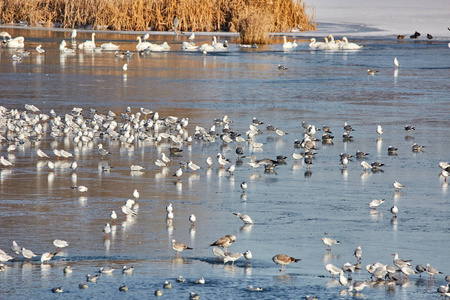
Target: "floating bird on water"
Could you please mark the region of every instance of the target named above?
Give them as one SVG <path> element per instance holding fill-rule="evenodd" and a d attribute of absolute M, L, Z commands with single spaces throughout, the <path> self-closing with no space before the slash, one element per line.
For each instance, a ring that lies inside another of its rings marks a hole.
<path fill-rule="evenodd" d="M 405 130 L 408 132 L 416 130 L 415 129 L 415 127 L 410 125 L 406 125 L 405 128 Z"/>
<path fill-rule="evenodd" d="M 297 262 L 301 260 L 302 259 L 297 259 L 289 256 L 285 254 L 276 254 L 272 259 L 275 264 L 283 266 L 282 267 L 281 272 L 285 271 L 287 265 L 293 262 Z"/>
<path fill-rule="evenodd" d="M 393 146 L 389 146 L 388 149 L 388 154 L 396 154 L 398 149 L 399 148 L 397 148 Z"/>
<path fill-rule="evenodd" d="M 431 34 L 427 34 L 427 39 L 431 40 L 432 38 L 433 40 L 433 36 Z"/>
<path fill-rule="evenodd" d="M 367 74 L 370 75 L 374 75 L 380 71 L 377 70 L 367 69 Z"/>
<path fill-rule="evenodd" d="M 425 149 L 425 146 L 414 143 L 412 146 L 412 151 L 417 152 L 423 151 L 422 150 L 424 147 Z"/>
<path fill-rule="evenodd" d="M 133 266 L 127 267 L 128 266 L 123 266 L 122 271 L 123 274 L 132 274 L 132 273 L 134 269 L 134 267 Z"/>
<path fill-rule="evenodd" d="M 62 287 L 60 286 L 61 287 L 56 287 L 52 289 L 52 292 L 55 293 L 62 293 L 63 291 Z"/>
<path fill-rule="evenodd" d="M 282 66 L 284 65 L 278 65 L 278 70 L 283 71 L 288 69 L 289 68 Z"/>
<path fill-rule="evenodd" d="M 397 39 L 401 40 L 404 39 L 404 35 L 399 35 L 398 34 Z"/>

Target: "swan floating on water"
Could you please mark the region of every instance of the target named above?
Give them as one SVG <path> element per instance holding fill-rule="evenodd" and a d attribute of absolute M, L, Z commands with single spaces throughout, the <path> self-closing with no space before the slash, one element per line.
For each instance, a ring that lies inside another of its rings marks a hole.
<path fill-rule="evenodd" d="M 39 45 L 36 47 L 36 51 L 39 53 L 43 53 L 46 51 L 40 47 L 42 47 L 42 45 Z"/>
<path fill-rule="evenodd" d="M 153 45 L 149 42 L 142 42 L 142 41 L 141 37 L 137 37 L 138 43 L 136 46 L 136 50 L 140 52 L 143 51 L 144 51 L 148 48 L 152 46 Z"/>
<path fill-rule="evenodd" d="M 110 42 L 109 43 L 105 43 L 101 45 L 101 50 L 108 51 L 115 51 L 119 49 L 119 46 L 114 44 Z"/>
<path fill-rule="evenodd" d="M 357 50 L 363 47 L 355 43 L 349 43 L 347 37 L 343 37 L 342 39 L 342 43 L 340 44 L 339 49 L 344 50 Z"/>
<path fill-rule="evenodd" d="M 286 36 L 283 36 L 284 41 L 283 45 L 283 49 L 293 49 L 298 46 L 297 45 L 296 41 L 294 39 L 294 42 L 287 42 L 287 40 Z"/>
<path fill-rule="evenodd" d="M 192 42 L 183 42 L 181 49 L 184 51 L 197 51 L 199 48 L 199 46 L 197 46 Z"/>
<path fill-rule="evenodd" d="M 12 48 L 24 48 L 24 37 L 22 36 L 18 36 L 20 37 L 5 39 L 5 36 L 2 42 L 2 43 L 5 47 Z"/>
<path fill-rule="evenodd" d="M 78 45 L 78 49 L 83 50 L 94 50 L 95 46 L 95 33 L 92 33 L 92 37 L 91 40 L 88 40 Z"/>

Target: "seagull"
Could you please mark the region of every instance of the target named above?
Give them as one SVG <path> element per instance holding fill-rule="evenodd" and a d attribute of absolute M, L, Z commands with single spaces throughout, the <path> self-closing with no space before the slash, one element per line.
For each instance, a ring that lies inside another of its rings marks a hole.
<path fill-rule="evenodd" d="M 128 266 L 123 266 L 122 271 L 123 274 L 132 274 L 132 273 L 134 269 L 134 267 L 133 266 L 127 267 Z"/>
<path fill-rule="evenodd" d="M 336 244 L 340 244 L 340 241 L 335 240 L 331 238 L 325 237 L 323 237 L 322 240 L 324 244 L 328 246 L 327 250 L 331 250 L 331 246 Z"/>
<path fill-rule="evenodd" d="M 383 130 L 381 126 L 382 125 L 378 125 L 376 131 L 378 134 L 378 135 L 382 135 L 383 134 Z"/>
<path fill-rule="evenodd" d="M 208 166 L 209 168 L 213 163 L 213 161 L 211 157 L 207 157 L 206 162 L 206 163 Z"/>
<path fill-rule="evenodd" d="M 105 233 L 106 237 L 108 237 L 110 232 L 111 232 L 111 228 L 109 223 L 107 223 L 104 225 L 103 232 Z"/>
<path fill-rule="evenodd" d="M 169 203 L 166 207 L 166 212 L 172 212 L 173 210 L 173 208 L 172 203 Z"/>
<path fill-rule="evenodd" d="M 405 127 L 405 131 L 410 132 L 410 131 L 414 131 L 415 129 L 416 128 L 410 125 L 406 125 Z"/>
<path fill-rule="evenodd" d="M 67 241 L 63 240 L 55 239 L 53 242 L 53 243 L 56 248 L 60 250 L 65 247 L 69 246 L 69 243 Z"/>
<path fill-rule="evenodd" d="M 292 262 L 297 262 L 301 260 L 302 259 L 297 259 L 289 256 L 285 254 L 276 254 L 272 259 L 275 264 L 283 266 L 282 267 L 281 272 L 285 271 L 287 265 L 291 263 Z"/>
<path fill-rule="evenodd" d="M 73 29 L 71 33 L 71 39 L 75 39 L 77 35 L 77 30 L 75 29 Z"/>
<path fill-rule="evenodd" d="M 235 261 L 244 256 L 244 254 L 242 253 L 229 253 L 225 255 L 224 259 L 224 263 L 225 265 L 228 261 L 232 261 L 232 265 L 234 265 L 234 261 Z"/>
<path fill-rule="evenodd" d="M 224 248 L 225 253 L 227 252 L 227 248 L 233 243 L 236 241 L 236 237 L 233 235 L 227 235 L 223 237 L 208 246 L 217 246 L 223 248 Z"/>
<path fill-rule="evenodd" d="M 127 292 L 128 291 L 128 287 L 124 284 L 119 287 L 119 291 L 123 292 Z"/>
<path fill-rule="evenodd" d="M 125 63 L 122 68 L 124 72 L 126 72 L 128 68 L 128 64 L 126 63 Z"/>
<path fill-rule="evenodd" d="M 380 205 L 385 202 L 385 199 L 375 199 L 371 201 L 369 205 L 369 208 L 373 208 L 375 209 Z"/>
<path fill-rule="evenodd" d="M 73 271 L 70 266 L 66 266 L 63 270 L 64 274 L 71 274 Z"/>
<path fill-rule="evenodd" d="M 242 191 L 245 192 L 245 190 L 246 190 L 248 186 L 246 182 L 244 182 L 246 181 L 242 182 L 240 186 L 241 186 Z"/>
<path fill-rule="evenodd" d="M 354 254 L 355 258 L 356 257 L 358 261 L 360 261 L 362 256 L 362 251 L 361 246 L 359 246 L 355 249 Z"/>
<path fill-rule="evenodd" d="M 103 160 L 103 157 L 109 154 L 111 154 L 111 152 L 107 151 L 109 150 L 104 149 L 102 144 L 100 142 L 98 145 L 98 151 L 102 158 Z"/>
<path fill-rule="evenodd" d="M 418 266 L 417 264 L 415 268 L 416 270 L 420 275 L 421 278 L 421 273 L 426 272 L 426 268 L 423 266 L 419 264 Z"/>
<path fill-rule="evenodd" d="M 365 173 L 367 169 L 372 169 L 372 167 L 368 162 L 364 161 L 363 160 L 360 164 L 364 169 Z"/>
<path fill-rule="evenodd" d="M 392 154 L 390 155 L 394 154 L 394 156 L 397 152 L 398 148 L 391 146 L 389 146 L 388 149 L 388 154 Z"/>
<path fill-rule="evenodd" d="M 344 276 L 344 272 L 342 270 L 339 274 L 339 282 L 341 285 L 342 286 L 346 286 L 348 283 L 348 279 Z"/>
<path fill-rule="evenodd" d="M 190 36 L 188 38 L 192 43 L 195 38 L 195 34 L 193 31 Z"/>
<path fill-rule="evenodd" d="M 115 268 L 113 267 L 100 267 L 98 273 L 103 274 L 112 274 L 114 272 Z"/>
<path fill-rule="evenodd" d="M 14 242 L 13 240 L 11 249 L 15 254 L 16 255 L 17 255 L 21 253 L 22 252 L 22 248 L 18 246 L 17 242 L 15 240 Z"/>
<path fill-rule="evenodd" d="M 86 276 L 86 281 L 89 282 L 97 282 L 97 280 L 100 276 L 100 274 L 93 275 L 89 274 L 87 275 Z"/>
<path fill-rule="evenodd" d="M 166 289 L 171 289 L 172 288 L 172 284 L 168 281 L 165 281 L 163 285 L 163 288 Z"/>
<path fill-rule="evenodd" d="M 59 252 L 50 253 L 48 252 L 41 255 L 41 263 L 43 263 L 47 262 L 57 254 Z"/>
<path fill-rule="evenodd" d="M 196 171 L 200 169 L 200 167 L 194 163 L 193 164 L 192 160 L 190 160 L 187 165 L 188 165 L 189 169 L 193 170 L 192 171 L 193 174 L 195 170 Z"/>
<path fill-rule="evenodd" d="M 56 287 L 52 289 L 52 292 L 55 293 L 62 293 L 63 291 L 62 287 L 60 286 L 61 287 Z"/>
<path fill-rule="evenodd" d="M 112 211 L 110 215 L 110 218 L 112 221 L 113 224 L 117 218 L 117 213 L 116 215 L 115 211 Z"/>
<path fill-rule="evenodd" d="M 399 190 L 406 187 L 406 186 L 396 181 L 394 181 L 393 186 L 396 190 Z"/>
<path fill-rule="evenodd" d="M 341 273 L 342 272 L 343 274 L 343 270 L 332 264 L 327 264 L 325 267 L 325 268 L 332 276 L 333 279 L 334 277 L 334 276 Z"/>
<path fill-rule="evenodd" d="M 86 186 L 80 185 L 82 186 L 74 186 L 70 188 L 74 189 L 78 189 L 76 190 L 80 192 L 84 192 L 88 191 L 88 188 Z"/>
<path fill-rule="evenodd" d="M 368 283 L 364 281 L 355 281 L 348 289 L 348 291 L 350 291 L 354 290 L 358 292 L 362 291 L 367 285 L 368 287 Z"/>
<path fill-rule="evenodd" d="M 189 221 L 191 222 L 191 227 L 194 227 L 195 225 L 196 220 L 196 216 L 193 214 L 192 213 L 189 217 Z"/>
<path fill-rule="evenodd" d="M 390 211 L 391 211 L 392 214 L 394 214 L 394 218 L 397 218 L 396 214 L 398 213 L 398 209 L 395 205 L 393 206 L 392 206 Z"/>
<path fill-rule="evenodd" d="M 88 287 L 88 286 L 85 282 L 81 282 L 80 284 L 79 282 L 79 289 L 87 289 Z"/>
<path fill-rule="evenodd" d="M 31 258 L 38 256 L 35 254 L 30 250 L 23 248 L 21 250 L 22 254 L 26 259 L 27 257 L 27 260 Z"/>
<path fill-rule="evenodd" d="M 216 257 L 218 260 L 220 257 L 224 257 L 225 255 L 224 251 L 221 249 L 217 247 L 213 247 L 212 252 L 213 250 L 213 253 Z"/>
<path fill-rule="evenodd" d="M 395 68 L 398 68 L 400 65 L 398 59 L 397 61 L 397 57 L 395 57 L 394 60 L 394 64 Z"/>
<path fill-rule="evenodd" d="M 8 166 L 12 166 L 12 163 L 6 159 L 2 156 L 0 158 L 0 162 L 3 166 L 7 167 Z"/>
<path fill-rule="evenodd" d="M 194 292 L 190 292 L 189 297 L 190 300 L 199 300 L 199 295 Z"/>
<path fill-rule="evenodd" d="M 247 288 L 248 291 L 256 292 L 257 291 L 263 291 L 263 288 L 261 287 L 254 287 L 251 285 L 250 284 Z"/>
<path fill-rule="evenodd" d="M 138 198 L 139 200 L 140 194 L 137 189 L 134 189 L 133 193 L 133 197 L 137 200 Z"/>
<path fill-rule="evenodd" d="M 49 158 L 49 156 L 44 152 L 40 149 L 37 149 L 36 151 L 37 155 L 41 158 Z"/>
<path fill-rule="evenodd" d="M 244 257 L 247 261 L 248 260 L 252 259 L 253 255 L 252 257 L 252 252 L 249 250 L 248 250 L 244 253 Z"/>
<path fill-rule="evenodd" d="M 202 277 L 199 279 L 194 281 L 193 283 L 196 284 L 205 284 L 205 280 L 204 277 Z"/>
<path fill-rule="evenodd" d="M 380 71 L 377 70 L 367 69 L 367 74 L 370 75 L 374 75 Z"/>
<path fill-rule="evenodd" d="M 128 207 L 125 205 L 121 207 L 122 212 L 126 215 L 136 216 L 138 215 L 137 211 L 134 210 L 129 207 Z"/>
<path fill-rule="evenodd" d="M 177 256 L 179 256 L 179 253 L 184 250 L 186 249 L 189 250 L 193 250 L 193 248 L 187 246 L 179 242 L 175 242 L 177 241 L 174 239 L 172 241 L 172 246 L 173 250 L 177 251 Z"/>
<path fill-rule="evenodd" d="M 183 171 L 181 167 L 172 175 L 178 178 L 176 179 L 179 180 L 183 173 Z"/>
<path fill-rule="evenodd" d="M 130 168 L 133 173 L 133 171 L 135 172 L 139 172 L 143 170 L 144 168 L 145 170 L 145 168 L 139 165 L 131 165 Z"/>
<path fill-rule="evenodd" d="M 232 175 L 235 170 L 236 166 L 237 165 L 232 164 L 234 165 L 232 165 L 227 168 L 227 172 L 231 173 L 229 174 Z"/>
<path fill-rule="evenodd" d="M 433 275 L 434 276 L 437 274 L 441 274 L 443 273 L 437 270 L 437 269 L 433 267 L 428 263 L 427 262 L 426 272 L 430 275 L 430 279 Z"/>
<path fill-rule="evenodd" d="M 166 156 L 165 153 L 162 153 L 161 156 L 161 160 L 165 163 L 167 164 L 172 160 Z"/>
<path fill-rule="evenodd" d="M 409 275 L 416 274 L 417 272 L 407 266 L 404 266 L 400 268 L 400 271 L 404 274 L 405 274 L 407 280 L 408 276 Z"/>
<path fill-rule="evenodd" d="M 404 260 L 399 258 L 397 253 L 393 253 L 392 255 L 394 256 L 393 262 L 396 267 L 401 268 L 405 266 L 411 266 L 411 260 Z"/>
<path fill-rule="evenodd" d="M 284 66 L 279 64 L 278 66 L 278 70 L 283 71 L 288 69 L 289 68 L 285 67 Z"/>
<path fill-rule="evenodd" d="M 449 177 L 449 172 L 443 169 L 439 175 L 440 176 L 444 177 L 444 181 L 447 182 L 447 178 Z"/>
<path fill-rule="evenodd" d="M 417 152 L 423 151 L 422 150 L 424 147 L 425 149 L 425 146 L 414 143 L 412 146 L 412 151 Z"/>
<path fill-rule="evenodd" d="M 245 214 L 237 213 L 232 213 L 241 219 L 244 223 L 245 224 L 254 224 L 254 222 L 249 215 Z"/>
<path fill-rule="evenodd" d="M 38 45 L 36 48 L 36 51 L 41 54 L 41 53 L 45 53 L 45 51 L 46 50 L 42 49 L 42 45 Z"/>

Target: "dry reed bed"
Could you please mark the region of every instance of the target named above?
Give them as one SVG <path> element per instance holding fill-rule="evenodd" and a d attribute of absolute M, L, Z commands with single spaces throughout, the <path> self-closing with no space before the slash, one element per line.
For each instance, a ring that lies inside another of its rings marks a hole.
<path fill-rule="evenodd" d="M 263 25 L 266 32 L 288 31 L 300 25 L 303 30 L 315 30 L 315 14 L 300 0 L 159 0 L 0 0 L 0 19 L 4 23 L 12 23 L 24 21 L 32 26 L 41 25 L 51 26 L 57 24 L 64 28 L 73 28 L 91 26 L 97 29 L 108 28 L 112 30 L 148 30 L 165 31 L 173 29 L 173 20 L 176 15 L 180 21 L 179 30 L 186 31 L 224 31 L 237 32 L 247 28 L 247 36 L 250 36 L 249 27 L 255 27 Z"/>

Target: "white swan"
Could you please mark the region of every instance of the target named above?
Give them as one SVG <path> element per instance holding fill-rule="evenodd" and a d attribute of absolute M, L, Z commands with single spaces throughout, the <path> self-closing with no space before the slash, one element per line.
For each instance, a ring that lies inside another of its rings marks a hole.
<path fill-rule="evenodd" d="M 198 49 L 200 52 L 207 51 L 205 52 L 210 52 L 215 51 L 214 45 L 215 45 L 214 39 L 213 38 L 212 45 L 206 43 L 199 47 Z"/>
<path fill-rule="evenodd" d="M 3 44 L 4 43 L 6 47 L 13 48 L 24 48 L 24 37 L 20 36 L 12 39 L 3 40 Z"/>
<path fill-rule="evenodd" d="M 42 47 L 42 45 L 39 45 L 36 47 L 36 51 L 39 53 L 43 53 L 46 51 L 40 47 Z"/>
<path fill-rule="evenodd" d="M 101 45 L 101 49 L 107 51 L 115 51 L 119 49 L 119 46 L 114 44 L 110 42 L 109 43 L 105 43 Z"/>
<path fill-rule="evenodd" d="M 144 51 L 148 48 L 152 46 L 153 45 L 149 42 L 142 42 L 141 36 L 140 38 L 139 36 L 137 37 L 138 43 L 136 46 L 136 50 L 139 51 Z"/>
<path fill-rule="evenodd" d="M 283 49 L 291 49 L 295 48 L 294 43 L 290 42 L 287 42 L 286 36 L 283 36 L 284 41 L 283 45 Z"/>
<path fill-rule="evenodd" d="M 95 47 L 95 33 L 92 33 L 92 37 L 91 40 L 88 40 L 78 45 L 78 49 L 83 50 L 93 50 Z"/>
<path fill-rule="evenodd" d="M 339 48 L 340 40 L 336 41 L 335 42 L 334 38 L 332 34 L 329 34 L 328 37 L 330 40 L 327 46 L 326 50 L 339 50 Z"/>
<path fill-rule="evenodd" d="M 11 39 L 11 36 L 8 32 L 4 31 L 2 32 L 0 32 L 0 37 L 3 39 L 7 39 L 5 38 Z"/>
<path fill-rule="evenodd" d="M 310 41 L 309 48 L 312 50 L 317 50 L 319 46 L 324 44 L 324 42 L 316 42 L 316 39 L 315 38 L 311 38 Z"/>
<path fill-rule="evenodd" d="M 181 49 L 184 51 L 197 51 L 199 47 L 200 46 L 196 46 L 194 43 L 190 42 L 192 43 L 187 42 L 183 42 Z"/>
<path fill-rule="evenodd" d="M 329 43 L 328 39 L 326 36 L 324 39 L 324 43 L 319 45 L 317 48 L 319 50 L 324 50 L 328 49 Z"/>
<path fill-rule="evenodd" d="M 340 49 L 343 50 L 357 50 L 363 47 L 355 43 L 349 43 L 347 38 L 345 37 L 342 38 L 342 43 L 340 45 Z"/>
<path fill-rule="evenodd" d="M 216 36 L 213 37 L 214 43 L 213 42 L 214 51 L 228 51 L 228 42 L 226 41 L 223 43 L 221 43 L 217 42 L 217 40 Z"/>

